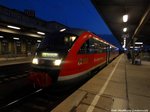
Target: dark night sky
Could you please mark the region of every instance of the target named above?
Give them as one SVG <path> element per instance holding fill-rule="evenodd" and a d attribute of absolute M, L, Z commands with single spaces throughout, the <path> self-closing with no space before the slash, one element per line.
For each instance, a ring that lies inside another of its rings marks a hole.
<path fill-rule="evenodd" d="M 0 0 L 0 5 L 6 6 L 6 7 L 19 10 L 22 11 L 25 9 L 30 9 L 35 10 L 36 14 L 37 17 L 47 21 L 57 21 L 70 27 L 81 28 L 86 29 L 93 32 L 97 34 L 104 35 L 111 35 L 108 39 L 107 37 L 107 41 L 111 42 L 116 45 L 118 46 L 118 42 L 117 41 L 103 20 L 98 13 L 93 5 L 90 0 Z"/>

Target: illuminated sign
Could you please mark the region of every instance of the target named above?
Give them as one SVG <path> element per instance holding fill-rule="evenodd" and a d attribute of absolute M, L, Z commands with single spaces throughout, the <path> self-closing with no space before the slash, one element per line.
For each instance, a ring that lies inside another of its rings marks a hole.
<path fill-rule="evenodd" d="M 58 53 L 44 53 L 46 52 L 42 53 L 42 57 L 58 57 Z"/>

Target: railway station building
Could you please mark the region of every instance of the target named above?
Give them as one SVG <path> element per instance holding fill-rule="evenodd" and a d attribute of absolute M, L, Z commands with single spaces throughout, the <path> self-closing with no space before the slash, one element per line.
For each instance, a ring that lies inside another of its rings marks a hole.
<path fill-rule="evenodd" d="M 24 10 L 24 12 L 19 11 L 14 9 L 10 9 L 6 7 L 2 6 L 0 6 L 0 58 L 19 57 L 29 56 L 34 55 L 36 48 L 41 41 L 45 36 L 46 33 L 56 31 L 54 30 L 59 30 L 65 27 L 65 26 L 61 24 L 54 21 L 45 21 L 36 17 L 35 11 L 31 10 Z"/>

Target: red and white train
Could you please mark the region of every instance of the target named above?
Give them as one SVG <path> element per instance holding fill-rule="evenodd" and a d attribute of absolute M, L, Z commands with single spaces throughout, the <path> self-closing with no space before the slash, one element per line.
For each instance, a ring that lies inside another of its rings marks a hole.
<path fill-rule="evenodd" d="M 36 54 L 32 62 L 32 70 L 29 77 L 37 87 L 47 87 L 53 84 L 59 84 L 67 82 L 75 82 L 82 79 L 83 77 L 87 77 L 89 74 L 89 72 L 105 64 L 107 64 L 113 59 L 119 55 L 119 49 L 111 44 L 102 39 L 94 34 L 88 31 L 77 29 L 64 29 L 62 30 L 48 34 L 43 40 L 38 47 L 37 50 Z"/>

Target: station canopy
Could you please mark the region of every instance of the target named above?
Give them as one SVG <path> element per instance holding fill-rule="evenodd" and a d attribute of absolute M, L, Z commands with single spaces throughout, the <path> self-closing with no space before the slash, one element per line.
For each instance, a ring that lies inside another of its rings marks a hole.
<path fill-rule="evenodd" d="M 143 42 L 145 46 L 146 45 L 150 45 L 150 0 L 92 0 L 92 2 L 96 8 L 99 13 L 105 21 L 112 32 L 118 40 L 122 43 L 124 37 L 127 38 L 127 45 L 131 45 L 132 43 L 133 38 L 138 42 Z M 127 22 L 123 22 L 123 15 L 127 15 L 126 14 L 128 15 L 128 20 Z M 123 32 L 123 28 L 127 28 L 127 32 Z"/>

